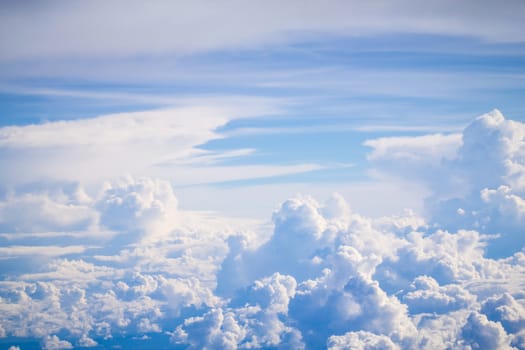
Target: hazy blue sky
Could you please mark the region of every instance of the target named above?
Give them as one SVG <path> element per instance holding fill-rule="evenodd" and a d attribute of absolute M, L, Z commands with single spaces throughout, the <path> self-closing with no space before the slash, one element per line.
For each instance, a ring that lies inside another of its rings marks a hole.
<path fill-rule="evenodd" d="M 0 277 L 0 344 L 0 348 L 140 347 L 221 348 L 251 347 L 318 348 L 446 348 L 525 348 L 524 250 L 525 196 L 525 2 L 521 1 L 306 1 L 154 1 L 98 1 L 0 2 Z"/>

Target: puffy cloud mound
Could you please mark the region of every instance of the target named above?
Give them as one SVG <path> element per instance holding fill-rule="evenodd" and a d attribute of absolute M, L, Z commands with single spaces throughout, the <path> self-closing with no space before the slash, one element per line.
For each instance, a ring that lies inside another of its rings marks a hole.
<path fill-rule="evenodd" d="M 463 131 L 463 143 L 458 152 L 458 156 L 455 161 L 464 173 L 469 182 L 465 184 L 476 190 L 486 187 L 493 188 L 503 184 L 511 186 L 517 191 L 522 193 L 525 188 L 525 124 L 505 119 L 497 109 L 479 117 Z"/>
<path fill-rule="evenodd" d="M 453 194 L 455 185 L 463 189 L 452 198 L 433 193 L 426 220 L 409 211 L 401 215 L 372 219 L 354 213 L 339 194 L 322 204 L 307 195 L 286 200 L 273 215 L 273 226 L 269 233 L 257 223 L 180 210 L 171 183 L 156 179 L 130 177 L 114 181 L 87 195 L 81 184 L 55 184 L 51 186 L 19 189 L 0 198 L 0 336 L 15 347 L 18 337 L 38 339 L 42 348 L 111 347 L 123 344 L 132 348 L 135 341 L 148 348 L 235 349 L 239 348 L 348 349 L 501 349 L 510 348 L 525 349 L 525 256 L 523 240 L 523 124 L 505 120 L 497 111 L 477 119 L 459 136 L 436 138 L 436 145 L 443 141 L 451 147 L 444 154 L 418 145 L 426 140 L 384 140 L 371 146 L 380 147 L 371 162 L 384 170 L 410 160 L 413 173 L 420 158 L 430 162 L 439 171 L 451 173 L 449 179 L 435 188 L 448 187 Z M 394 146 L 398 163 L 380 164 Z M 499 241 L 488 234 L 501 234 Z M 491 146 L 483 150 L 485 138 Z M 470 170 L 479 166 L 480 175 Z M 416 146 L 416 158 L 409 156 Z M 430 184 L 436 180 L 423 176 Z M 424 158 L 428 151 L 434 159 Z"/>
<path fill-rule="evenodd" d="M 343 350 L 347 349 L 364 350 L 380 349 L 389 350 L 398 350 L 400 347 L 393 343 L 389 337 L 376 335 L 376 334 L 363 331 L 359 331 L 357 332 L 349 332 L 342 336 L 331 336 L 328 341 L 328 349 L 333 350 Z"/>
<path fill-rule="evenodd" d="M 496 110 L 478 118 L 463 131 L 463 144 L 458 150 L 457 158 L 445 164 L 459 180 L 465 190 L 466 195 L 461 198 L 455 198 L 437 202 L 433 212 L 433 219 L 442 225 L 476 229 L 486 233 L 499 234 L 500 238 L 494 240 L 489 247 L 489 254 L 500 257 L 518 251 L 525 243 L 525 239 L 521 230 L 525 223 L 525 124 L 505 119 L 499 111 Z"/>
<path fill-rule="evenodd" d="M 516 301 L 508 292 L 503 294 L 489 298 L 483 302 L 481 310 L 491 321 L 500 322 L 507 331 L 514 333 L 525 330 L 525 306 Z"/>
<path fill-rule="evenodd" d="M 486 349 L 490 350 L 505 349 L 511 349 L 510 344 L 510 337 L 505 332 L 501 324 L 489 321 L 485 315 L 474 313 L 472 313 L 468 318 L 466 323 L 462 329 L 463 343 L 473 349 Z"/>
<path fill-rule="evenodd" d="M 505 119 L 499 110 L 494 110 L 477 118 L 460 134 L 444 136 L 439 134 L 412 138 L 388 138 L 368 141 L 364 144 L 375 148 L 369 159 L 379 170 L 425 183 L 433 190 L 433 194 L 427 199 L 427 215 L 430 222 L 447 230 L 470 229 L 499 235 L 488 244 L 488 255 L 494 257 L 505 257 L 520 250 L 525 244 L 525 237 L 522 233 L 525 221 L 525 124 Z"/>
<path fill-rule="evenodd" d="M 153 237 L 168 233 L 175 228 L 177 217 L 177 201 L 172 190 L 171 186 L 168 182 L 155 180 L 144 178 L 137 180 L 130 178 L 126 178 L 113 185 L 108 183 L 103 196 L 97 203 L 97 208 L 101 214 L 101 224 L 106 227 L 113 230 L 129 232 L 136 232 L 141 236 Z"/>
<path fill-rule="evenodd" d="M 20 193 L 9 193 L 4 200 L 0 202 L 0 232 L 4 233 L 23 232 L 72 231 L 88 229 L 98 222 L 98 214 L 90 205 L 91 199 L 79 185 L 67 185 L 57 189 L 51 189 L 32 191 L 24 191 Z M 27 217 L 28 213 L 32 213 L 29 221 Z"/>
<path fill-rule="evenodd" d="M 426 276 L 418 276 L 410 286 L 411 291 L 403 296 L 403 300 L 408 306 L 412 313 L 447 313 L 451 311 L 466 308 L 475 302 L 475 297 L 459 285 L 456 284 L 441 286 L 432 277 Z"/>
<path fill-rule="evenodd" d="M 288 305 L 290 300 L 295 294 L 296 282 L 293 277 L 276 273 L 271 276 L 254 282 L 239 299 L 233 302 L 231 306 L 224 309 L 213 309 L 202 316 L 188 319 L 172 333 L 171 341 L 175 343 L 185 343 L 196 349 L 205 348 L 218 349 L 263 348 L 278 346 L 284 348 L 304 348 L 300 333 L 284 320 L 288 313 Z"/>
<path fill-rule="evenodd" d="M 71 348 L 73 348 L 72 344 L 67 341 L 63 340 L 61 340 L 55 335 L 52 336 L 50 336 L 46 337 L 43 343 L 43 349 L 48 350 L 73 349 Z"/>

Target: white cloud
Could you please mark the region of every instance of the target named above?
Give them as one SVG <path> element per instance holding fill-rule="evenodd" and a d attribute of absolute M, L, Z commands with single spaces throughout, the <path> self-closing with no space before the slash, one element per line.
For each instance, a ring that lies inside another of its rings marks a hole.
<path fill-rule="evenodd" d="M 504 293 L 504 294 L 491 297 L 483 302 L 481 310 L 491 321 L 500 322 L 507 331 L 511 333 L 516 333 L 522 331 L 525 326 L 525 306 L 521 304 L 509 293 Z"/>
<path fill-rule="evenodd" d="M 510 342 L 511 338 L 506 333 L 501 324 L 495 322 L 489 321 L 485 315 L 476 313 L 472 313 L 468 318 L 466 324 L 462 330 L 463 343 L 471 348 L 495 349 L 511 349 Z"/>
<path fill-rule="evenodd" d="M 99 199 L 96 206 L 101 214 L 100 219 L 100 223 L 107 228 L 118 231 L 133 232 L 138 231 L 139 235 L 157 239 L 173 230 L 177 222 L 177 200 L 174 195 L 171 185 L 167 182 L 144 178 L 136 180 L 128 177 L 119 181 L 114 185 L 110 184 L 106 184 L 106 188 L 101 199 Z M 135 242 L 136 238 L 131 241 Z"/>
<path fill-rule="evenodd" d="M 98 343 L 92 339 L 84 335 L 79 339 L 78 344 L 81 347 L 94 347 L 98 345 Z"/>
<path fill-rule="evenodd" d="M 72 196 L 62 194 L 59 196 L 50 195 L 46 193 L 24 193 L 26 194 L 8 196 L 5 201 L 0 202 L 0 232 L 35 232 L 81 230 L 94 226 L 98 220 L 98 214 L 85 203 L 80 202 Z M 31 220 L 27 220 L 27 212 L 31 213 Z"/>
<path fill-rule="evenodd" d="M 192 348 L 258 348 L 271 347 L 294 348 L 439 348 L 524 348 L 525 256 L 523 244 L 504 249 L 504 258 L 495 259 L 485 253 L 495 240 L 464 221 L 465 227 L 444 229 L 437 223 L 429 222 L 409 211 L 393 216 L 371 219 L 358 214 L 337 194 L 322 203 L 306 195 L 285 200 L 273 214 L 273 225 L 269 231 L 258 223 L 221 217 L 214 213 L 188 212 L 179 208 L 171 183 L 159 179 L 126 177 L 120 180 L 108 182 L 87 196 L 81 185 L 44 191 L 30 188 L 6 196 L 1 205 L 4 209 L 15 203 L 19 217 L 1 215 L 0 224 L 13 230 L 19 221 L 27 220 L 20 239 L 3 237 L 16 236 L 17 232 L 7 232 L 0 237 L 3 279 L 0 284 L 0 335 L 6 337 L 33 337 L 41 340 L 44 348 L 70 348 L 74 346 L 105 346 L 109 338 L 138 335 L 142 342 L 165 341 Z M 465 220 L 481 214 L 505 235 L 520 224 L 512 220 L 520 220 L 522 192 L 502 166 L 498 186 L 488 187 L 481 179 L 472 198 L 462 198 L 461 206 Z M 434 164 L 456 171 L 466 178 L 473 175 L 464 169 L 476 159 L 468 138 L 488 132 L 502 148 L 487 159 L 497 165 L 502 157 L 520 165 L 521 140 L 516 136 L 522 124 L 506 122 L 493 113 L 475 121 L 469 132 L 463 132 L 463 144 L 455 155 Z M 422 156 L 428 149 L 408 142 L 407 151 L 412 147 Z M 488 174 L 481 174 L 487 182 L 498 178 Z M 37 254 L 45 254 L 45 259 L 37 260 Z M 67 236 L 69 229 L 80 233 Z M 100 233 L 111 231 L 109 238 Z"/>
<path fill-rule="evenodd" d="M 71 245 L 62 247 L 58 246 L 51 246 L 18 246 L 0 247 L 0 256 L 3 258 L 10 257 L 14 257 L 23 255 L 30 256 L 37 256 L 41 255 L 46 256 L 60 256 L 72 254 L 76 254 L 84 252 L 88 248 L 84 246 L 73 246 Z"/>
<path fill-rule="evenodd" d="M 421 166 L 428 164 L 435 165 L 444 159 L 449 159 L 454 158 L 458 147 L 461 145 L 461 134 L 455 134 L 445 135 L 441 134 L 430 135 L 411 137 L 386 137 L 365 141 L 364 145 L 368 146 L 373 148 L 373 152 L 368 156 L 368 160 L 375 161 L 379 160 L 397 162 L 413 162 Z"/>
<path fill-rule="evenodd" d="M 294 164 L 276 165 L 270 164 L 222 165 L 218 162 L 228 158 L 245 156 L 254 152 L 245 150 L 205 151 L 198 148 L 206 142 L 223 137 L 215 130 L 233 120 L 272 114 L 279 108 L 279 102 L 246 98 L 240 98 L 230 102 L 190 101 L 186 106 L 169 109 L 107 115 L 80 120 L 58 121 L 35 125 L 1 127 L 0 132 L 0 159 L 7 170 L 0 174 L 3 186 L 13 186 L 45 180 L 79 182 L 85 185 L 91 185 L 126 174 L 167 178 L 179 186 L 269 177 L 306 172 L 323 168 L 317 164 Z"/>
<path fill-rule="evenodd" d="M 456 134 L 443 135 L 439 134 L 432 134 L 423 136 L 409 137 L 386 137 L 364 141 L 364 145 L 374 148 L 367 158 L 378 173 L 373 175 L 380 177 L 398 177 L 406 180 L 408 178 L 414 182 L 421 183 L 432 188 L 433 193 L 438 193 L 442 196 L 449 196 L 464 191 L 461 185 L 456 184 L 457 180 L 449 170 L 443 167 L 443 163 L 456 157 L 457 152 L 462 143 L 462 134 Z"/>
<path fill-rule="evenodd" d="M 480 196 L 483 201 L 491 206 L 495 207 L 496 210 L 501 213 L 505 213 L 507 217 L 515 222 L 515 224 L 522 225 L 525 223 L 525 199 L 513 193 L 512 189 L 507 186 L 501 186 L 496 189 L 488 189 L 486 188 L 481 191 Z"/>
<path fill-rule="evenodd" d="M 138 330 L 139 332 L 148 333 L 157 333 L 161 332 L 161 329 L 159 325 L 155 323 L 152 323 L 148 318 L 144 318 L 139 322 L 138 326 Z"/>
<path fill-rule="evenodd" d="M 181 327 L 177 328 L 171 337 L 172 342 L 188 344 L 190 349 L 208 348 L 213 349 L 237 349 L 237 345 L 244 336 L 244 330 L 240 327 L 235 319 L 233 314 L 229 311 L 225 316 L 221 309 L 214 309 L 200 317 L 195 317 L 185 320 L 184 325 L 185 330 Z"/>
<path fill-rule="evenodd" d="M 432 277 L 426 276 L 418 276 L 412 283 L 410 287 L 412 290 L 403 296 L 402 301 L 407 304 L 412 313 L 448 313 L 454 310 L 468 308 L 475 303 L 476 298 L 472 295 L 460 285 L 452 284 L 441 286 Z"/>
<path fill-rule="evenodd" d="M 394 174 L 403 174 L 437 187 L 440 181 L 445 183 L 439 189 L 454 186 L 454 190 L 463 186 L 463 193 L 468 193 L 486 188 L 492 188 L 502 185 L 507 185 L 520 192 L 523 186 L 525 153 L 525 144 L 523 140 L 525 133 L 525 124 L 516 121 L 506 120 L 498 110 L 494 110 L 479 117 L 467 126 L 461 134 L 455 134 L 443 135 L 439 134 L 411 137 L 390 137 L 365 141 L 365 145 L 372 147 L 373 151 L 369 156 L 369 160 L 379 168 Z M 439 175 L 447 174 L 450 179 L 440 179 L 435 176 L 430 176 L 430 171 L 437 171 Z"/>
<path fill-rule="evenodd" d="M 189 344 L 191 348 L 233 349 L 240 348 L 259 348 L 271 346 L 290 347 L 300 349 L 305 347 L 297 331 L 283 322 L 281 318 L 286 316 L 288 312 L 288 303 L 295 294 L 296 282 L 293 277 L 276 273 L 271 276 L 254 282 L 236 303 L 244 306 L 227 310 L 213 309 L 201 317 L 196 317 L 188 319 L 172 333 L 171 342 Z"/>
<path fill-rule="evenodd" d="M 61 340 L 55 335 L 51 336 L 48 336 L 44 341 L 43 345 L 43 349 L 48 350 L 71 349 L 73 348 L 72 344 L 67 341 L 63 340 Z"/>
<path fill-rule="evenodd" d="M 467 179 L 466 183 L 474 190 L 480 190 L 486 187 L 493 188 L 502 185 L 507 185 L 520 192 L 525 189 L 525 124 L 516 121 L 508 120 L 496 109 L 479 117 L 466 128 L 463 133 L 463 144 L 458 151 L 458 157 L 452 165 L 459 166 Z"/>
<path fill-rule="evenodd" d="M 282 345 L 297 348 L 312 345 L 342 347 L 351 344 L 364 347 L 381 344 L 395 349 L 427 344 L 480 343 L 486 329 L 499 329 L 491 323 L 481 330 L 474 324 L 465 325 L 467 315 L 451 324 L 454 313 L 469 313 L 478 309 L 475 295 L 485 300 L 482 310 L 495 322 L 503 322 L 512 336 L 501 333 L 502 342 L 515 338 L 521 321 L 517 290 L 509 287 L 506 299 L 495 298 L 503 285 L 495 281 L 508 281 L 512 269 L 523 279 L 519 254 L 513 260 L 497 261 L 484 258 L 479 234 L 467 230 L 458 233 L 406 234 L 407 230 L 428 229 L 408 211 L 404 217 L 382 218 L 374 221 L 352 213 L 342 198 L 336 195 L 323 205 L 308 197 L 288 200 L 274 216 L 275 232 L 270 239 L 240 233 L 248 242 L 236 246 L 236 240 L 227 240 L 236 230 L 225 235 L 217 225 L 202 225 L 203 231 L 192 232 L 197 221 L 184 219 L 188 214 L 175 208 L 178 218 L 160 243 L 145 241 L 135 247 L 132 242 L 142 240 L 137 235 L 129 245 L 115 247 L 117 254 L 91 263 L 80 260 L 56 260 L 39 273 L 17 275 L 21 282 L 11 282 L 0 288 L 0 302 L 6 335 L 46 337 L 49 346 L 73 344 L 91 346 L 120 331 L 154 333 L 175 329 L 171 334 L 171 341 L 197 348 L 247 348 Z M 120 198 L 122 206 L 129 196 L 134 199 L 121 214 L 132 222 L 142 210 L 157 200 L 162 204 L 176 202 L 167 183 L 147 179 L 137 180 L 129 179 L 106 189 L 100 200 Z M 215 277 L 221 283 L 235 281 L 231 301 L 214 293 Z M 61 329 L 68 330 L 67 344 L 52 335 Z M 434 312 L 434 323 L 417 319 Z M 114 228 L 123 233 L 130 230 L 129 226 L 121 225 Z M 27 324 L 31 316 L 40 315 L 40 321 Z M 242 270 L 228 268 L 229 259 Z M 155 222 L 164 219 L 156 215 L 147 218 Z M 405 284 L 392 273 L 404 274 Z M 476 283 L 488 283 L 487 288 L 479 288 Z M 224 248 L 229 241 L 230 257 Z M 186 317 L 187 307 L 195 310 Z M 431 329 L 440 329 L 440 333 L 432 334 Z M 417 336 L 416 327 L 424 332 Z"/>
<path fill-rule="evenodd" d="M 466 127 L 461 135 L 438 136 L 434 135 L 410 138 L 391 138 L 366 141 L 367 145 L 374 147 L 370 159 L 373 165 L 380 171 L 423 183 L 432 190 L 427 202 L 427 215 L 432 223 L 454 231 L 462 228 L 479 230 L 485 233 L 500 234 L 501 238 L 490 241 L 488 245 L 491 256 L 508 256 L 522 248 L 525 242 L 520 234 L 524 216 L 525 142 L 525 124 L 505 119 L 497 109 L 479 117 Z"/>
<path fill-rule="evenodd" d="M 347 349 L 364 350 L 378 349 L 393 350 L 398 350 L 399 346 L 392 342 L 392 341 L 389 337 L 382 335 L 377 335 L 373 333 L 362 331 L 356 332 L 349 332 L 341 336 L 331 336 L 328 341 L 327 347 L 331 350 L 343 350 Z"/>

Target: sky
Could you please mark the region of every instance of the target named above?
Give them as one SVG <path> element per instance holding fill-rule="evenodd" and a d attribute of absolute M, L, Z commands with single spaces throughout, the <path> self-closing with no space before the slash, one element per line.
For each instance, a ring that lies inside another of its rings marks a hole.
<path fill-rule="evenodd" d="M 525 104 L 525 3 L 521 1 L 301 1 L 111 1 L 51 1 L 0 2 L 0 349 L 238 349 L 525 349 Z"/>

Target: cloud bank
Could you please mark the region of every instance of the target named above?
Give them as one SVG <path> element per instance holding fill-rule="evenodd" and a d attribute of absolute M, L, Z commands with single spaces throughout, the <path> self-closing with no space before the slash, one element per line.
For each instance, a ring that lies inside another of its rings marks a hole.
<path fill-rule="evenodd" d="M 22 186 L 2 196 L 0 204 L 0 275 L 0 333 L 2 345 L 24 348 L 19 338 L 31 339 L 45 349 L 111 347 L 115 342 L 159 347 L 225 349 L 247 348 L 342 349 L 525 349 L 525 255 L 523 238 L 525 159 L 525 124 L 506 120 L 497 110 L 476 119 L 459 134 L 376 140 L 366 142 L 373 148 L 369 161 L 378 171 L 422 182 L 435 189 L 428 201 L 425 218 L 411 213 L 374 219 L 353 212 L 339 194 L 322 204 L 306 195 L 284 201 L 273 214 L 270 229 L 255 222 L 180 210 L 171 183 L 150 177 L 127 177 L 108 181 L 92 194 L 85 190 L 82 182 L 54 182 L 52 186 Z M 446 178 L 427 176 L 430 164 L 436 172 L 450 175 Z M 16 149 L 16 143 L 6 136 L 1 141 Z"/>

